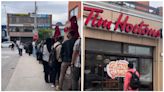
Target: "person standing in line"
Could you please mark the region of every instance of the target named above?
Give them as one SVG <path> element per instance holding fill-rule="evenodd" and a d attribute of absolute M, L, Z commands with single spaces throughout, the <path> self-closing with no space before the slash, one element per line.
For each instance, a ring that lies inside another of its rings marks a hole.
<path fill-rule="evenodd" d="M 32 53 L 33 51 L 32 43 L 30 41 L 28 48 L 29 57 Z"/>
<path fill-rule="evenodd" d="M 79 86 L 81 85 L 78 85 L 81 74 L 81 42 L 80 38 L 78 39 L 77 39 L 74 45 L 72 58 L 71 67 L 72 73 L 71 71 L 72 75 L 72 79 L 71 77 L 72 81 L 72 90 L 76 90 L 77 91 Z"/>
<path fill-rule="evenodd" d="M 22 56 L 23 46 L 22 41 L 19 46 L 19 55 Z"/>
<path fill-rule="evenodd" d="M 34 57 L 36 54 L 35 44 L 36 44 L 34 40 L 32 43 L 32 53 Z"/>
<path fill-rule="evenodd" d="M 53 84 L 52 83 L 51 87 L 54 87 L 59 85 L 59 80 L 61 65 L 62 62 L 60 54 L 62 45 L 63 37 L 60 36 L 56 38 L 56 42 L 54 43 L 53 48 L 55 50 L 52 50 L 54 54 L 54 57 L 52 57 L 53 59 L 52 58 L 53 62 L 52 60 L 51 74 L 51 80 Z M 57 85 L 55 85 L 56 81 L 56 76 L 57 78 Z"/>
<path fill-rule="evenodd" d="M 55 88 L 57 89 L 55 90 L 62 90 L 63 83 L 66 72 L 68 68 L 71 64 L 72 59 L 73 47 L 76 40 L 76 38 L 74 38 L 74 34 L 76 34 L 72 31 L 70 31 L 67 36 L 68 37 L 68 41 L 67 39 L 62 45 L 61 52 L 62 63 L 61 66 L 61 70 L 59 80 L 59 86 Z"/>
<path fill-rule="evenodd" d="M 128 66 L 128 70 L 125 75 L 124 84 L 124 91 L 137 91 L 139 87 L 139 78 L 140 76 L 137 70 L 136 72 L 136 69 L 133 69 L 133 63 L 131 62 L 129 62 Z"/>
<path fill-rule="evenodd" d="M 20 41 L 18 40 L 16 41 L 16 45 L 18 52 L 19 55 L 19 49 Z"/>
<path fill-rule="evenodd" d="M 42 40 L 38 46 L 38 53 L 37 57 L 40 65 L 41 63 L 42 65 L 43 54 L 43 50 L 42 49 L 45 42 L 45 40 Z"/>
<path fill-rule="evenodd" d="M 45 82 L 48 83 L 51 81 L 49 80 L 50 74 L 50 69 L 48 61 L 49 61 L 49 57 L 51 50 L 51 38 L 47 38 L 45 44 L 44 42 L 41 52 L 42 50 L 43 55 L 42 64 L 43 64 L 44 76 Z"/>

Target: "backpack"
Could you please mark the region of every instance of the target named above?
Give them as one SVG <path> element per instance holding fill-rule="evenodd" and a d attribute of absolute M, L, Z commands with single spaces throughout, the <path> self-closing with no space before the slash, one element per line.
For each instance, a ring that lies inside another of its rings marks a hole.
<path fill-rule="evenodd" d="M 51 50 L 49 58 L 49 63 L 50 67 L 53 67 L 54 63 L 57 62 L 58 62 L 58 60 L 56 56 L 56 48 L 60 45 L 62 44 L 58 44 L 56 47 Z"/>
<path fill-rule="evenodd" d="M 132 75 L 130 82 L 130 87 L 134 90 L 138 89 L 140 85 L 140 81 L 138 75 L 137 77 L 136 70 L 134 73 L 129 71 Z"/>
<path fill-rule="evenodd" d="M 37 52 L 37 60 L 42 61 L 43 59 L 43 52 L 44 44 L 42 47 L 42 43 L 39 47 L 39 48 Z"/>
<path fill-rule="evenodd" d="M 79 59 L 81 65 L 81 40 L 80 38 L 79 49 L 79 58 L 80 60 Z"/>

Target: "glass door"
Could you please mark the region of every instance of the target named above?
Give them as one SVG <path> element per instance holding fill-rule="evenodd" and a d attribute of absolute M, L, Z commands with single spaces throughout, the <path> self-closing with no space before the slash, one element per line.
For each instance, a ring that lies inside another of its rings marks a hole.
<path fill-rule="evenodd" d="M 135 68 L 138 72 L 139 70 L 139 65 L 138 61 L 139 63 L 139 58 L 126 57 L 128 58 L 125 59 L 129 62 L 132 62 L 134 66 L 134 70 Z"/>
<path fill-rule="evenodd" d="M 146 58 L 140 58 L 139 61 L 140 59 L 139 68 L 140 77 L 141 85 L 140 90 L 146 91 L 150 91 L 153 90 L 153 64 L 152 59 Z"/>

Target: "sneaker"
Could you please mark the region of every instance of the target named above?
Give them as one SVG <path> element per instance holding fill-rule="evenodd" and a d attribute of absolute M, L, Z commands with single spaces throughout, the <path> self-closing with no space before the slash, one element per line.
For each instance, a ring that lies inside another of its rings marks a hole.
<path fill-rule="evenodd" d="M 56 86 L 55 90 L 56 88 L 56 91 L 61 91 L 60 87 L 58 86 Z"/>
<path fill-rule="evenodd" d="M 54 88 L 55 87 L 52 83 L 51 87 Z"/>

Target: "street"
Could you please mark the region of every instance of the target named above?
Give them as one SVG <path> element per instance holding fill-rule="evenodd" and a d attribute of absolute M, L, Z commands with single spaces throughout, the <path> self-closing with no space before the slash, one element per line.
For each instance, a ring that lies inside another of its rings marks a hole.
<path fill-rule="evenodd" d="M 1 64 L 2 70 L 2 90 L 3 92 L 6 88 L 10 80 L 15 69 L 17 64 L 20 57 L 18 54 L 18 52 L 16 48 L 14 51 L 10 51 L 12 50 L 8 48 L 2 48 L 1 51 L 2 51 L 1 54 L 2 59 L 0 60 L 2 60 Z"/>
<path fill-rule="evenodd" d="M 47 83 L 45 83 L 44 79 L 44 75 L 43 68 L 42 64 L 38 64 L 40 63 L 36 60 L 36 58 L 31 55 L 30 57 L 27 53 L 23 53 L 23 56 L 19 56 L 17 50 L 13 51 L 12 51 L 8 48 L 2 48 L 2 91 L 55 91 L 55 88 L 51 88 L 51 84 Z M 67 84 L 71 82 L 69 74 L 66 74 L 65 81 L 64 80 L 63 90 L 67 90 L 70 88 L 70 84 Z M 67 71 L 68 73 L 71 71 Z"/>

